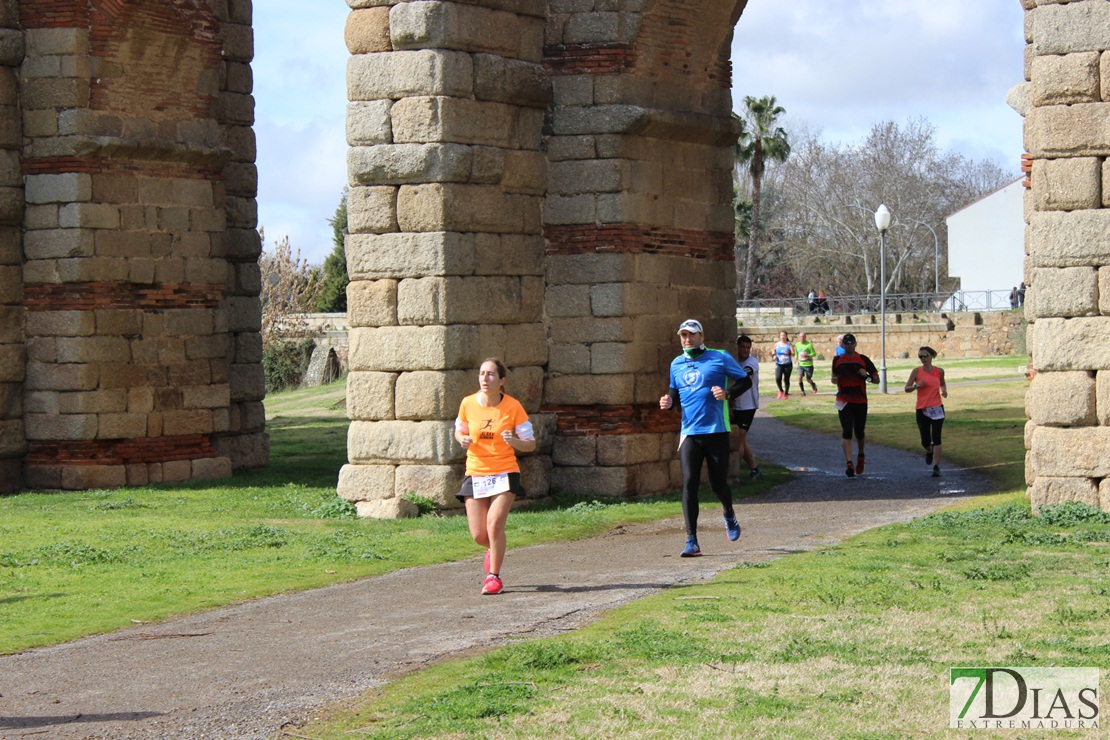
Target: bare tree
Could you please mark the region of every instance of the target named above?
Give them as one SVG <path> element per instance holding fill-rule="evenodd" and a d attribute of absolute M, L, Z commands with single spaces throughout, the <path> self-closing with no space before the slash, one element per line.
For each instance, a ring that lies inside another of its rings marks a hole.
<path fill-rule="evenodd" d="M 308 333 L 308 327 L 301 314 L 314 311 L 321 284 L 317 270 L 301 259 L 299 249 L 295 254 L 287 236 L 275 243 L 272 250 L 268 252 L 264 247 L 259 260 L 261 274 L 262 330 L 263 344 L 291 339 L 304 338 Z M 264 228 L 258 230 L 265 245 Z"/>
<path fill-rule="evenodd" d="M 772 173 L 780 204 L 766 221 L 766 236 L 784 240 L 786 248 L 780 252 L 802 284 L 841 294 L 876 293 L 879 287 L 879 241 L 872 214 L 881 202 L 887 204 L 896 219 L 887 236 L 887 292 L 932 292 L 935 279 L 935 261 L 945 262 L 946 242 L 945 217 L 1011 180 L 994 162 L 972 160 L 938 150 L 934 127 L 922 118 L 900 125 L 890 121 L 876 124 L 862 143 L 846 145 L 823 142 L 818 131 L 793 131 L 791 156 Z"/>

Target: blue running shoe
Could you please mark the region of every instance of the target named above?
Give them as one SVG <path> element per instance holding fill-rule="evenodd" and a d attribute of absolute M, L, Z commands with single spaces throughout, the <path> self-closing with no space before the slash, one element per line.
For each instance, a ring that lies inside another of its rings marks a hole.
<path fill-rule="evenodd" d="M 696 538 L 697 537 L 691 536 L 687 538 L 686 544 L 681 553 L 681 557 L 695 557 L 701 555 L 701 551 Z"/>
<path fill-rule="evenodd" d="M 741 534 L 741 527 L 735 515 L 724 517 L 728 538 L 730 541 L 734 541 L 738 540 Z"/>
<path fill-rule="evenodd" d="M 764 478 L 764 474 L 759 467 L 755 467 L 757 468 L 753 468 L 749 471 L 750 479 Z"/>

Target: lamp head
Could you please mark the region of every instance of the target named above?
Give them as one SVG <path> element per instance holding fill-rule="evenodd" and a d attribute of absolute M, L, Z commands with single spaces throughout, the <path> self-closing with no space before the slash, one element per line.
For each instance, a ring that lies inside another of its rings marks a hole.
<path fill-rule="evenodd" d="M 880 232 L 884 232 L 889 229 L 891 222 L 891 213 L 885 204 L 881 204 L 875 213 L 875 222 L 876 226 Z"/>

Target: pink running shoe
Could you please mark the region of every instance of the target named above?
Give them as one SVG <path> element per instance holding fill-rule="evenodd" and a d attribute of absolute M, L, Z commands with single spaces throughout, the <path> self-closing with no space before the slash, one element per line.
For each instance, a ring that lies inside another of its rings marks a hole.
<path fill-rule="evenodd" d="M 500 593 L 503 588 L 503 584 L 498 575 L 489 574 L 484 581 L 482 591 L 481 590 L 482 595 L 495 595 Z"/>
<path fill-rule="evenodd" d="M 484 561 L 483 565 L 485 573 L 489 574 L 491 571 L 491 551 L 487 550 L 484 556 Z"/>

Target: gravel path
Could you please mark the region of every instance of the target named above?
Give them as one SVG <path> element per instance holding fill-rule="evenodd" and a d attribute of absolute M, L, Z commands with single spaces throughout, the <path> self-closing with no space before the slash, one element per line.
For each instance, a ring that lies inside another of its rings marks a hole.
<path fill-rule="evenodd" d="M 761 496 L 743 500 L 736 507 L 745 532 L 738 543 L 727 542 L 718 506 L 703 504 L 700 536 L 703 558 L 678 558 L 684 539 L 680 517 L 647 525 L 621 527 L 603 536 L 580 542 L 556 543 L 511 550 L 504 569 L 507 590 L 498 597 L 480 597 L 481 557 L 462 562 L 404 570 L 358 582 L 266 599 L 0 658 L 0 738 L 275 738 L 326 704 L 348 699 L 427 663 L 496 645 L 513 636 L 544 636 L 581 627 L 604 611 L 677 584 L 702 581 L 741 562 L 764 560 L 828 545 L 873 527 L 909 520 L 966 497 L 990 491 L 989 481 L 970 471 L 946 469 L 942 478 L 931 478 L 922 456 L 869 445 L 866 476 L 846 479 L 838 439 L 785 426 L 760 411 L 750 436 L 758 457 L 790 467 L 794 479 Z"/>

